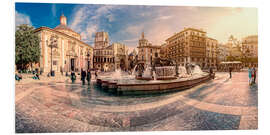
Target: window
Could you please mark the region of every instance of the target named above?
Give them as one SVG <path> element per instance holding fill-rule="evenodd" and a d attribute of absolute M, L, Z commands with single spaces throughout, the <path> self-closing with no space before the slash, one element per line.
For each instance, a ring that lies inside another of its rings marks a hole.
<path fill-rule="evenodd" d="M 53 61 L 53 65 L 57 65 L 57 61 Z"/>

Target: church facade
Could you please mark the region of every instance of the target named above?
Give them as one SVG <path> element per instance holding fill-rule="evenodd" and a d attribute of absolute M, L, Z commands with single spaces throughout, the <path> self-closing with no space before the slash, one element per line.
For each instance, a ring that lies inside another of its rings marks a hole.
<path fill-rule="evenodd" d="M 153 44 L 149 42 L 144 36 L 144 32 L 142 32 L 141 37 L 139 40 L 138 47 L 137 45 L 138 51 L 138 60 L 139 62 L 144 64 L 145 66 L 148 65 L 152 65 L 155 57 L 156 57 L 156 55 L 155 55 L 156 53 L 158 58 L 159 56 L 160 58 L 160 52 L 161 46 L 157 45 L 151 45 Z"/>
<path fill-rule="evenodd" d="M 81 35 L 71 29 L 67 27 L 67 19 L 63 14 L 60 18 L 60 25 L 54 28 L 44 27 L 38 27 L 35 31 L 38 35 L 40 39 L 40 43 L 41 53 L 39 66 L 43 73 L 49 73 L 52 69 L 56 74 L 62 72 L 69 72 L 73 71 L 78 72 L 82 69 L 86 70 L 89 68 L 93 68 L 93 48 L 89 45 L 81 40 Z"/>

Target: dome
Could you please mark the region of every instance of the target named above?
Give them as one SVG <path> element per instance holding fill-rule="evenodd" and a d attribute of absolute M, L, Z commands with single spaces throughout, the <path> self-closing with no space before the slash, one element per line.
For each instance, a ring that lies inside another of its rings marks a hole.
<path fill-rule="evenodd" d="M 81 40 L 80 34 L 79 34 L 68 27 L 67 26 L 67 19 L 64 15 L 63 13 L 60 18 L 60 25 L 57 26 L 53 29 L 55 30 L 66 34 L 73 37 L 78 39 Z"/>

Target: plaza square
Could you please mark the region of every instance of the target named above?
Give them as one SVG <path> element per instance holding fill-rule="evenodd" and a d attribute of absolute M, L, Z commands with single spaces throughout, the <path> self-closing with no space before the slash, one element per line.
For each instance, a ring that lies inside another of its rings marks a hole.
<path fill-rule="evenodd" d="M 112 5 L 78 4 L 26 3 L 16 3 L 15 32 L 15 127 L 16 133 L 48 133 L 83 132 L 171 131 L 218 130 L 258 130 L 258 53 L 257 8 L 210 7 L 158 6 Z M 228 19 L 232 23 L 223 23 Z"/>

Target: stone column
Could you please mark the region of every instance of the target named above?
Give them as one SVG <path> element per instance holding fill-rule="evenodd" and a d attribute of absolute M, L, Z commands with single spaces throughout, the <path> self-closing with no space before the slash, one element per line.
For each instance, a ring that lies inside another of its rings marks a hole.
<path fill-rule="evenodd" d="M 61 49 L 62 47 L 62 53 L 61 51 L 62 57 L 62 64 L 61 67 L 63 71 L 64 69 L 64 63 L 65 65 L 64 60 L 65 60 L 64 57 L 65 53 L 64 55 L 64 40 L 62 38 L 62 42 L 61 45 L 62 43 Z"/>
<path fill-rule="evenodd" d="M 49 48 L 47 48 L 49 44 L 49 42 L 46 34 L 43 36 L 45 36 L 45 40 L 44 53 L 45 62 L 44 65 L 44 72 L 47 72 L 48 68 L 47 70 L 48 66 L 48 50 L 47 49 Z"/>
<path fill-rule="evenodd" d="M 79 60 L 78 58 L 79 62 L 79 67 L 82 68 L 84 67 L 81 65 L 81 47 L 79 45 L 79 52 L 78 56 Z"/>
<path fill-rule="evenodd" d="M 145 64 L 148 65 L 149 64 L 148 61 L 148 48 L 146 48 L 146 56 L 145 54 L 146 58 L 145 57 L 146 61 Z"/>

